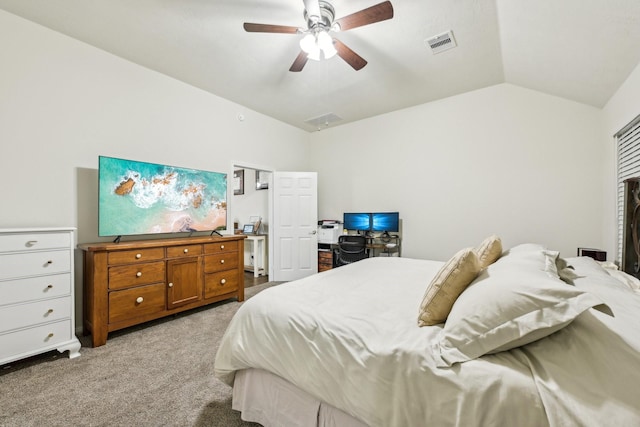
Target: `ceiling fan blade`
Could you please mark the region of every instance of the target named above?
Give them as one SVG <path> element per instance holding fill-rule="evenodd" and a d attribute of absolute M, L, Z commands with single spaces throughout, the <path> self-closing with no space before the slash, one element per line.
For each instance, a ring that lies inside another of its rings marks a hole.
<path fill-rule="evenodd" d="M 244 23 L 243 28 L 244 26 L 245 31 L 250 32 L 275 33 L 280 33 L 295 34 L 299 31 L 298 27 L 287 26 L 277 25 L 261 24 L 253 23 Z"/>
<path fill-rule="evenodd" d="M 340 26 L 341 31 L 345 31 L 351 29 L 393 18 L 394 14 L 393 8 L 390 1 L 386 1 L 379 4 L 362 10 L 341 18 L 336 21 Z"/>
<path fill-rule="evenodd" d="M 321 16 L 319 2 L 318 0 L 303 0 L 307 14 L 308 17 L 314 22 L 316 22 L 320 20 Z"/>
<path fill-rule="evenodd" d="M 308 55 L 306 52 L 302 51 L 300 53 L 295 60 L 289 70 L 291 72 L 300 72 L 306 64 L 308 59 Z"/>
<path fill-rule="evenodd" d="M 333 39 L 335 48 L 336 48 L 338 56 L 339 56 L 353 68 L 357 71 L 361 69 L 367 65 L 367 61 L 360 56 L 344 44 L 337 39 Z"/>

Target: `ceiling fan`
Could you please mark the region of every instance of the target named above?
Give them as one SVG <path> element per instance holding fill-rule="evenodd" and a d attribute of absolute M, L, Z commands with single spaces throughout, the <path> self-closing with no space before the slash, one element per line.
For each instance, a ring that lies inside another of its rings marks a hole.
<path fill-rule="evenodd" d="M 307 22 L 307 28 L 301 28 L 290 26 L 249 23 L 244 23 L 244 29 L 248 32 L 299 34 L 306 35 L 300 40 L 301 51 L 290 68 L 290 72 L 300 72 L 309 59 L 319 60 L 322 56 L 328 58 L 336 54 L 357 71 L 363 68 L 368 62 L 338 39 L 332 37 L 329 33 L 348 30 L 393 18 L 393 9 L 390 0 L 359 11 L 352 14 L 336 20 L 334 8 L 327 0 L 303 0 L 305 8 L 304 17 Z"/>

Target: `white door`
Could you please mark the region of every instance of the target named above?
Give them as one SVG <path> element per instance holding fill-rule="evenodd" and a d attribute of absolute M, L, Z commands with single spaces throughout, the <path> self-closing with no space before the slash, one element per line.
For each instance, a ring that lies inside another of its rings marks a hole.
<path fill-rule="evenodd" d="M 273 206 L 271 242 L 273 242 L 272 250 L 271 281 L 291 281 L 317 273 L 317 172 L 273 172 Z"/>

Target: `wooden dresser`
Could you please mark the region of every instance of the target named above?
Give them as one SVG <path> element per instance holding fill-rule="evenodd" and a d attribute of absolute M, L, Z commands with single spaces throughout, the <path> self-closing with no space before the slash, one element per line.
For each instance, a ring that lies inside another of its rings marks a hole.
<path fill-rule="evenodd" d="M 209 236 L 106 243 L 94 243 L 77 245 L 84 251 L 84 333 L 91 332 L 93 347 L 104 345 L 110 332 L 186 310 L 235 297 L 239 302 L 244 300 L 244 235 L 220 237 Z"/>
<path fill-rule="evenodd" d="M 79 356 L 80 344 L 74 332 L 74 283 L 73 252 L 75 241 L 74 228 L 34 228 L 32 229 L 0 229 L 0 365 L 19 359 L 53 350 L 61 352 L 68 350 L 70 359 Z"/>

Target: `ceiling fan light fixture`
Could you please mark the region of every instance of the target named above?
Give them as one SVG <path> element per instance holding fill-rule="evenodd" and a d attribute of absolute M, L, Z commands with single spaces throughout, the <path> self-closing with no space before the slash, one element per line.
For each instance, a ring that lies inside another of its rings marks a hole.
<path fill-rule="evenodd" d="M 336 55 L 337 51 L 334 46 L 332 37 L 325 31 L 318 32 L 317 41 L 318 46 L 322 51 L 326 60 Z"/>
<path fill-rule="evenodd" d="M 314 48 L 309 52 L 308 53 L 308 59 L 311 59 L 316 61 L 320 61 L 321 57 L 321 52 L 320 48 L 316 45 L 314 45 Z"/>
<path fill-rule="evenodd" d="M 306 34 L 300 41 L 300 48 L 306 53 L 308 58 L 313 60 L 320 61 L 321 59 L 321 54 L 326 60 L 336 55 L 337 51 L 334 46 L 332 37 L 324 30 L 314 32 Z"/>
<path fill-rule="evenodd" d="M 315 49 L 317 49 L 316 43 L 316 39 L 313 34 L 309 33 L 308 32 L 300 41 L 300 47 L 303 51 L 307 53 L 311 53 Z"/>
<path fill-rule="evenodd" d="M 330 48 L 324 49 L 323 50 L 324 58 L 327 59 L 334 57 L 337 53 L 337 51 L 333 45 L 331 45 Z"/>
<path fill-rule="evenodd" d="M 384 1 L 378 4 L 361 10 L 336 20 L 335 11 L 329 0 L 303 0 L 305 8 L 303 15 L 307 23 L 306 28 L 283 25 L 260 24 L 247 22 L 243 24 L 245 31 L 250 32 L 293 34 L 303 35 L 299 41 L 301 50 L 288 71 L 295 72 L 301 72 L 309 58 L 318 61 L 338 56 L 356 71 L 361 70 L 368 62 L 343 43 L 338 38 L 334 38 L 329 34 L 333 32 L 344 31 L 391 19 L 394 15 L 393 7 L 390 0 Z"/>

